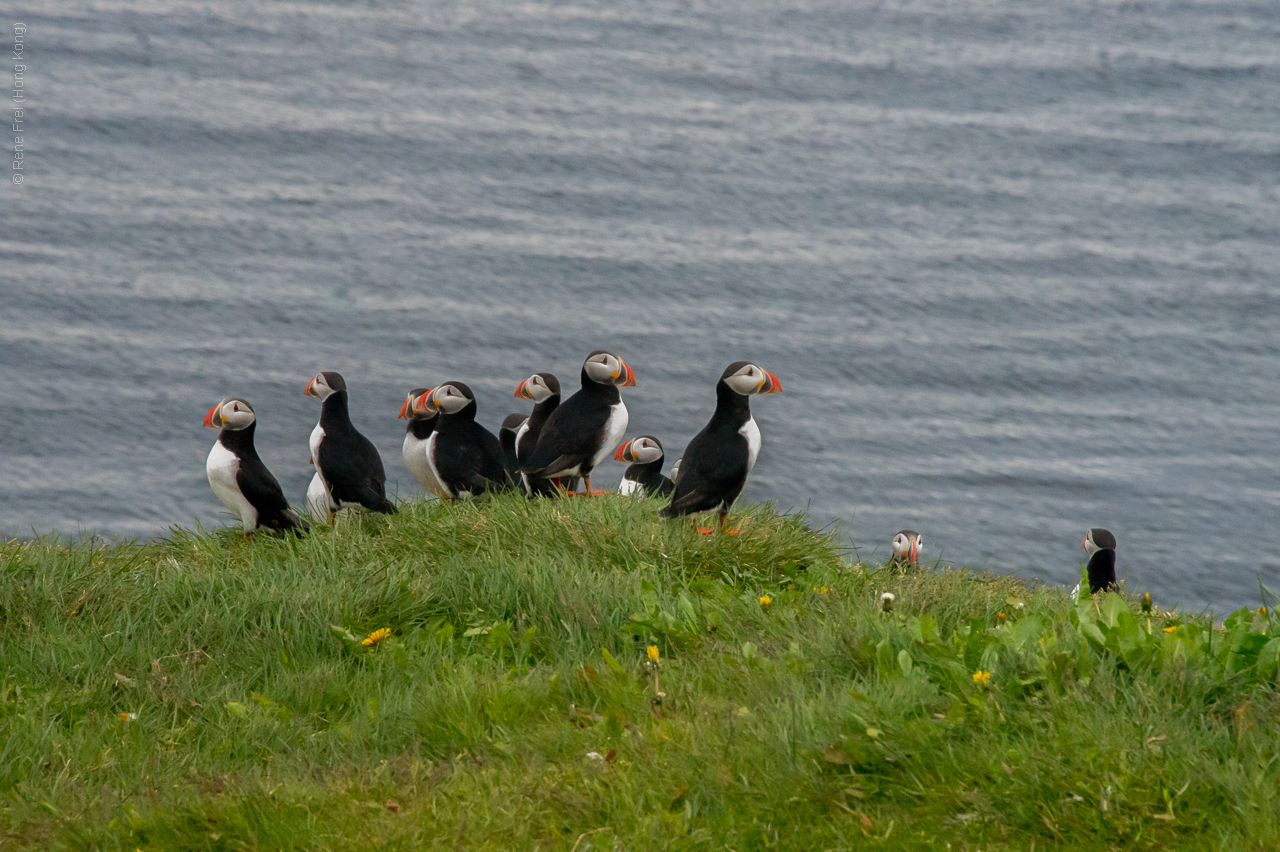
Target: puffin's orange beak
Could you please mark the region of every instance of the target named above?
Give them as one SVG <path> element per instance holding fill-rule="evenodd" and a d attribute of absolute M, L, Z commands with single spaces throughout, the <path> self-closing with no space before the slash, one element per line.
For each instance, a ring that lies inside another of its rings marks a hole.
<path fill-rule="evenodd" d="M 1087 535 L 1086 537 L 1082 539 L 1082 551 L 1088 550 L 1087 549 Z"/>
<path fill-rule="evenodd" d="M 398 419 L 409 419 L 408 416 L 412 400 L 407 397 L 399 412 Z"/>
<path fill-rule="evenodd" d="M 516 389 L 514 396 L 518 398 L 528 399 L 532 398 L 527 388 L 528 379 L 527 379 L 520 382 Z"/>
<path fill-rule="evenodd" d="M 912 538 L 910 545 L 910 560 L 912 563 L 916 563 L 919 555 L 919 540 Z"/>
<path fill-rule="evenodd" d="M 433 404 L 430 398 L 436 388 L 432 388 L 418 397 L 413 401 L 414 407 L 429 410 Z"/>
<path fill-rule="evenodd" d="M 304 390 L 304 395 L 311 397 L 317 397 L 318 395 L 315 391 L 314 387 L 315 383 L 315 378 L 312 378 L 307 384 Z"/>
<path fill-rule="evenodd" d="M 767 377 L 766 387 L 760 393 L 767 394 L 781 392 L 781 383 L 775 375 L 765 369 L 764 371 Z"/>
<path fill-rule="evenodd" d="M 622 365 L 626 378 L 619 386 L 624 387 L 636 386 L 636 379 L 634 373 L 630 367 L 623 360 Z"/>
<path fill-rule="evenodd" d="M 215 418 L 222 404 L 220 403 L 214 406 L 206 415 L 203 422 L 203 427 L 220 428 L 215 421 Z"/>
<path fill-rule="evenodd" d="M 626 454 L 631 444 L 630 440 L 621 445 L 620 445 L 614 455 L 614 459 L 618 461 L 626 461 Z"/>

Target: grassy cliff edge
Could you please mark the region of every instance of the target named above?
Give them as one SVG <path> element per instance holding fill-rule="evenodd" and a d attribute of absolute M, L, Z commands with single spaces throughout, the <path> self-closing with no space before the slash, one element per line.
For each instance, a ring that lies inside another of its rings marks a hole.
<path fill-rule="evenodd" d="M 162 542 L 117 545 L 44 539 L 0 544 L 0 849 L 621 849 L 1280 849 L 1276 689 L 1280 630 L 1268 612 L 1238 611 L 1217 627 L 1182 613 L 1150 612 L 1116 594 L 1073 603 L 1064 590 L 963 570 L 899 572 L 849 561 L 833 535 L 760 505 L 735 515 L 741 533 L 702 537 L 690 523 L 657 521 L 657 502 L 611 497 L 530 502 L 511 496 L 459 507 L 412 501 L 395 517 L 346 518 L 301 540 L 175 530 Z"/>

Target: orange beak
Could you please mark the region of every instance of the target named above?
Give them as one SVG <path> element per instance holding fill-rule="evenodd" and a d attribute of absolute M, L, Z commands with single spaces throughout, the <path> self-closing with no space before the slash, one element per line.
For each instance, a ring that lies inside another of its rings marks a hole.
<path fill-rule="evenodd" d="M 407 398 L 403 404 L 399 412 L 398 419 L 407 420 L 412 400 Z"/>
<path fill-rule="evenodd" d="M 432 388 L 415 399 L 413 402 L 414 407 L 425 409 L 430 407 L 430 398 L 435 389 L 436 388 Z"/>
<path fill-rule="evenodd" d="M 1082 539 L 1082 551 L 1088 550 L 1087 549 L 1087 535 L 1086 537 Z"/>
<path fill-rule="evenodd" d="M 625 387 L 636 386 L 636 379 L 633 371 L 625 362 L 621 362 L 625 373 L 626 379 L 618 386 Z"/>
<path fill-rule="evenodd" d="M 918 539 L 912 539 L 910 545 L 910 560 L 912 563 L 916 563 L 919 555 L 919 546 Z"/>
<path fill-rule="evenodd" d="M 518 398 L 529 399 L 533 399 L 527 388 L 528 379 L 527 379 L 520 382 L 516 389 L 514 396 Z"/>
<path fill-rule="evenodd" d="M 206 415 L 203 422 L 204 427 L 219 428 L 215 421 L 215 416 L 218 412 L 222 404 L 220 403 L 214 406 Z"/>
<path fill-rule="evenodd" d="M 315 382 L 315 378 L 312 378 L 307 384 L 304 390 L 304 395 L 311 397 L 315 397 L 318 395 L 314 389 Z"/>
<path fill-rule="evenodd" d="M 619 446 L 615 454 L 614 459 L 618 461 L 627 461 L 626 457 L 626 453 L 630 447 L 631 443 L 632 442 L 628 441 Z"/>
<path fill-rule="evenodd" d="M 781 392 L 781 384 L 776 375 L 764 369 L 767 378 L 766 387 L 760 393 L 767 394 Z"/>

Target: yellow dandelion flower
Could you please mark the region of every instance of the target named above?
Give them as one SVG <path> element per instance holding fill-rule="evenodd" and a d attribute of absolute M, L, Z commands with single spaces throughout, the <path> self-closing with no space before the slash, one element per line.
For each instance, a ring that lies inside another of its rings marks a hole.
<path fill-rule="evenodd" d="M 655 662 L 659 660 L 660 654 L 658 646 L 654 645 L 648 645 L 646 651 L 648 659 Z"/>
<path fill-rule="evenodd" d="M 1000 613 L 997 613 L 997 619 L 1002 621 L 1006 619 L 1006 614 L 1002 612 L 998 612 Z"/>
<path fill-rule="evenodd" d="M 1170 626 L 1163 628 L 1163 631 L 1167 633 L 1173 633 L 1177 628 L 1176 624 L 1175 626 Z"/>
<path fill-rule="evenodd" d="M 1263 606 L 1256 608 L 1256 612 L 1263 615 L 1267 615 L 1267 607 Z"/>
<path fill-rule="evenodd" d="M 820 587 L 814 587 L 813 591 L 823 595 L 827 594 L 830 588 L 826 586 Z"/>
<path fill-rule="evenodd" d="M 371 633 L 361 641 L 362 646 L 370 647 L 378 644 L 391 636 L 392 632 L 390 628 L 379 628 Z"/>
<path fill-rule="evenodd" d="M 992 677 L 990 671 L 980 670 L 974 673 L 972 677 L 975 684 L 983 685 L 987 685 Z"/>
<path fill-rule="evenodd" d="M 769 595 L 764 595 L 759 598 L 759 601 L 762 606 L 766 606 L 770 605 L 772 601 L 772 597 Z"/>

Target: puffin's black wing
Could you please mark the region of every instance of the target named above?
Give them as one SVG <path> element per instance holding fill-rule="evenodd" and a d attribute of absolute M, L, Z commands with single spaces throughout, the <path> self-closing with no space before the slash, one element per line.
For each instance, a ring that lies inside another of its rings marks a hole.
<path fill-rule="evenodd" d="M 341 452 L 328 439 L 321 442 L 317 460 L 333 500 L 339 503 L 356 503 L 372 511 L 394 514 L 397 510 L 385 497 L 385 471 L 380 456 L 372 442 L 358 432 L 352 432 L 345 444 L 349 452 Z"/>
<path fill-rule="evenodd" d="M 744 487 L 748 471 L 748 447 L 746 438 L 735 430 L 715 429 L 709 424 L 689 444 L 682 459 L 679 482 L 675 485 L 672 502 L 659 513 L 662 518 L 669 518 L 711 510 L 732 504 Z"/>
<path fill-rule="evenodd" d="M 1091 556 L 1087 566 L 1087 571 L 1091 594 L 1116 586 L 1117 582 L 1115 573 L 1116 553 L 1115 549 L 1100 549 Z"/>
<path fill-rule="evenodd" d="M 236 473 L 236 484 L 245 498 L 258 512 L 258 524 L 272 529 L 304 531 L 306 527 L 290 508 L 277 481 L 259 457 L 255 456 L 242 457 Z"/>
<path fill-rule="evenodd" d="M 583 393 L 571 397 L 552 412 L 543 426 L 534 450 L 520 470 L 533 476 L 545 476 L 580 465 L 589 464 L 600 448 L 600 441 L 611 412 L 608 406 L 592 405 Z"/>
<path fill-rule="evenodd" d="M 474 494 L 512 487 L 512 481 L 504 464 L 503 449 L 497 437 L 478 423 L 472 421 L 457 425 L 461 428 L 442 431 L 437 435 L 434 452 L 434 463 L 442 482 L 455 494 L 465 491 Z"/>

